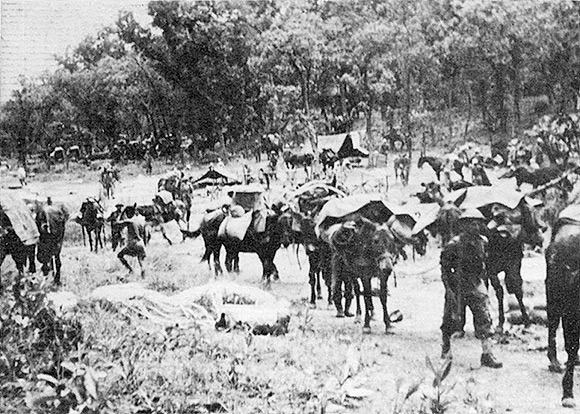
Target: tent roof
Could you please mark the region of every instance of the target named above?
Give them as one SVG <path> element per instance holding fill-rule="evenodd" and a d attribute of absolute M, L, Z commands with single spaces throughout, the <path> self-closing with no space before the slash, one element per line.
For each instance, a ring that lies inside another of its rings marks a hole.
<path fill-rule="evenodd" d="M 210 167 L 207 172 L 193 182 L 194 184 L 207 179 L 216 180 L 220 179 L 236 181 L 237 177 L 231 173 L 223 169 L 214 167 Z"/>
<path fill-rule="evenodd" d="M 347 133 L 332 135 L 322 135 L 318 136 L 318 148 L 320 151 L 324 149 L 330 149 L 337 153 L 339 157 L 358 156 L 368 156 L 368 151 L 362 148 L 362 142 L 367 133 L 363 130 L 358 130 Z M 350 138 L 350 143 L 348 142 Z"/>
<path fill-rule="evenodd" d="M 362 143 L 367 133 L 363 130 L 358 130 L 347 133 L 331 135 L 320 135 L 317 137 L 318 143 L 318 151 L 321 151 L 325 149 L 331 149 L 341 158 L 353 156 L 365 157 L 369 155 L 368 151 L 362 147 Z M 312 145 L 309 140 L 306 140 L 298 153 L 313 153 Z"/>

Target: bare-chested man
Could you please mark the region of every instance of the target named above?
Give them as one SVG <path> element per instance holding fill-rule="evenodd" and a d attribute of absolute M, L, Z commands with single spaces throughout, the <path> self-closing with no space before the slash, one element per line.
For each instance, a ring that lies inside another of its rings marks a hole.
<path fill-rule="evenodd" d="M 143 266 L 143 261 L 146 256 L 145 247 L 143 238 L 145 234 L 145 220 L 140 216 L 135 214 L 135 206 L 126 206 L 124 214 L 125 212 L 126 219 L 118 221 L 118 225 L 121 227 L 127 226 L 127 242 L 124 248 L 120 250 L 117 256 L 130 273 L 134 271 L 127 261 L 124 256 L 128 255 L 132 257 L 137 257 L 141 271 L 141 276 L 145 278 L 145 272 Z"/>

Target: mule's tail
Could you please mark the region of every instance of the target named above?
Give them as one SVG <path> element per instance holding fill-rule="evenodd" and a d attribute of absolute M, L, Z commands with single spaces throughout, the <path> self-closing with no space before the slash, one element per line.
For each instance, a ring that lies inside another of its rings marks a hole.
<path fill-rule="evenodd" d="M 186 241 L 184 240 L 188 238 L 194 239 L 201 235 L 201 230 L 189 231 L 190 230 L 180 229 L 183 238 L 182 241 Z"/>

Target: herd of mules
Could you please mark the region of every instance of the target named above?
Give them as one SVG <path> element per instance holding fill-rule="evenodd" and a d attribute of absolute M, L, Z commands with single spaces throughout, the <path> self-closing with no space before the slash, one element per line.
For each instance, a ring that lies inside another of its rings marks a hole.
<path fill-rule="evenodd" d="M 423 202 L 432 203 L 437 212 L 428 223 L 419 223 L 414 211 L 401 211 L 401 206 L 392 206 L 378 195 L 349 195 L 347 190 L 323 181 L 311 181 L 287 192 L 278 202 L 255 209 L 242 208 L 241 217 L 249 217 L 248 225 L 242 235 L 228 233 L 225 224 L 241 206 L 224 205 L 206 212 L 197 229 L 182 228 L 184 238 L 202 236 L 205 248 L 202 258 L 218 276 L 223 273 L 220 252 L 225 249 L 225 267 L 228 272 L 239 272 L 239 253 L 256 253 L 260 259 L 264 286 L 281 277 L 274 260 L 280 247 L 303 246 L 309 261 L 310 304 L 314 307 L 326 291 L 328 304 L 335 306 L 338 317 L 363 315 L 360 296 L 364 304 L 363 332 L 369 332 L 374 311 L 371 279 L 378 278 L 378 293 L 386 332 L 400 317 L 388 312 L 387 303 L 387 281 L 400 260 L 414 260 L 416 254 L 425 255 L 428 243 L 428 234 L 438 238 L 442 247 L 456 235 L 456 225 L 463 210 L 477 208 L 486 220 L 481 231 L 488 241 L 486 249 L 486 283 L 493 287 L 498 301 L 499 317 L 496 329 L 501 334 L 504 326 L 504 289 L 499 277 L 503 273 L 507 292 L 517 298 L 524 324 L 531 324 L 524 302 L 521 271 L 525 248 L 541 249 L 543 245 L 542 233 L 548 228 L 539 217 L 538 206 L 530 196 L 540 196 L 551 188 L 556 188 L 566 197 L 573 187 L 570 178 L 580 173 L 576 166 L 554 167 L 532 171 L 526 165 L 511 169 L 500 178 L 516 178 L 517 187 L 508 196 L 513 201 L 509 206 L 497 195 L 485 171 L 490 161 L 482 158 L 476 161 L 472 159 L 421 156 L 417 166 L 430 165 L 438 179 L 455 175 L 458 179 L 442 188 L 439 182 L 423 183 L 424 191 L 415 195 Z M 578 359 L 580 328 L 580 221 L 568 216 L 552 223 L 552 237 L 546 252 L 547 273 L 546 291 L 549 337 L 548 355 L 551 371 L 562 371 L 556 355 L 556 330 L 562 321 L 567 359 L 563 382 L 563 405 L 574 405 L 572 386 L 574 366 Z M 35 272 L 35 259 L 39 260 L 46 275 L 53 269 L 55 283 L 60 284 L 60 255 L 68 213 L 63 206 L 48 203 L 35 205 L 32 212 L 39 236 L 33 245 L 24 245 L 15 232 L 7 215 L 0 211 L 0 263 L 8 254 L 14 258 L 19 274 L 23 274 L 27 260 L 30 272 Z M 179 177 L 161 179 L 156 191 L 170 193 L 173 202 L 137 207 L 140 213 L 152 227 L 172 221 L 188 224 L 193 192 Z M 90 249 L 103 248 L 102 232 L 105 224 L 102 208 L 97 200 L 87 199 L 82 203 L 77 220 L 87 235 Z M 409 160 L 398 164 L 404 185 L 408 179 Z M 535 194 L 517 192 L 523 183 L 531 183 Z M 443 191 L 465 191 L 450 199 Z M 465 182 L 465 168 L 471 170 L 472 183 Z M 355 315 L 349 309 L 354 298 L 356 305 Z M 310 164 L 311 160 L 302 160 L 300 165 Z M 286 160 L 292 169 L 292 159 Z M 243 194 L 244 186 L 236 190 Z"/>

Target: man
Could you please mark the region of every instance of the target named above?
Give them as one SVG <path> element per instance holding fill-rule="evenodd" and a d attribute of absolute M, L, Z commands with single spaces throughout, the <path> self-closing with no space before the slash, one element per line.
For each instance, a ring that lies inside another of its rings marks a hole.
<path fill-rule="evenodd" d="M 118 223 L 121 228 L 126 227 L 127 229 L 127 242 L 124 248 L 120 250 L 117 256 L 130 273 L 134 271 L 127 261 L 124 256 L 128 255 L 132 257 L 137 257 L 141 271 L 141 277 L 145 278 L 145 272 L 143 266 L 143 261 L 146 256 L 145 248 L 143 239 L 145 234 L 145 222 L 143 217 L 136 215 L 136 208 L 134 204 L 133 206 L 127 206 L 121 217 L 126 216 L 126 220 L 119 220 Z"/>
<path fill-rule="evenodd" d="M 116 210 L 112 212 L 106 220 L 110 223 L 111 227 L 111 234 L 112 248 L 114 252 L 117 247 L 123 245 L 123 239 L 122 232 L 123 226 L 119 225 L 119 221 L 123 212 L 123 204 L 118 202 L 115 206 Z"/>
<path fill-rule="evenodd" d="M 153 159 L 151 154 L 149 150 L 147 150 L 145 154 L 145 170 L 147 175 L 151 175 L 153 166 L 152 167 L 153 161 Z"/>
<path fill-rule="evenodd" d="M 456 225 L 457 234 L 442 250 L 440 259 L 442 276 L 442 280 L 445 287 L 445 301 L 443 319 L 441 327 L 442 335 L 442 357 L 451 358 L 451 337 L 453 333 L 463 330 L 465 306 L 469 307 L 473 316 L 476 337 L 481 340 L 482 346 L 481 365 L 492 368 L 500 368 L 504 365 L 496 360 L 492 352 L 491 336 L 493 335 L 491 318 L 489 309 L 490 305 L 488 294 L 484 282 L 486 275 L 485 263 L 487 244 L 486 238 L 481 235 L 485 224 L 483 215 L 478 210 L 468 210 L 461 215 Z"/>
<path fill-rule="evenodd" d="M 17 175 L 21 186 L 22 187 L 26 186 L 27 182 L 26 183 L 27 174 L 25 169 L 24 166 L 20 165 L 17 171 Z"/>

